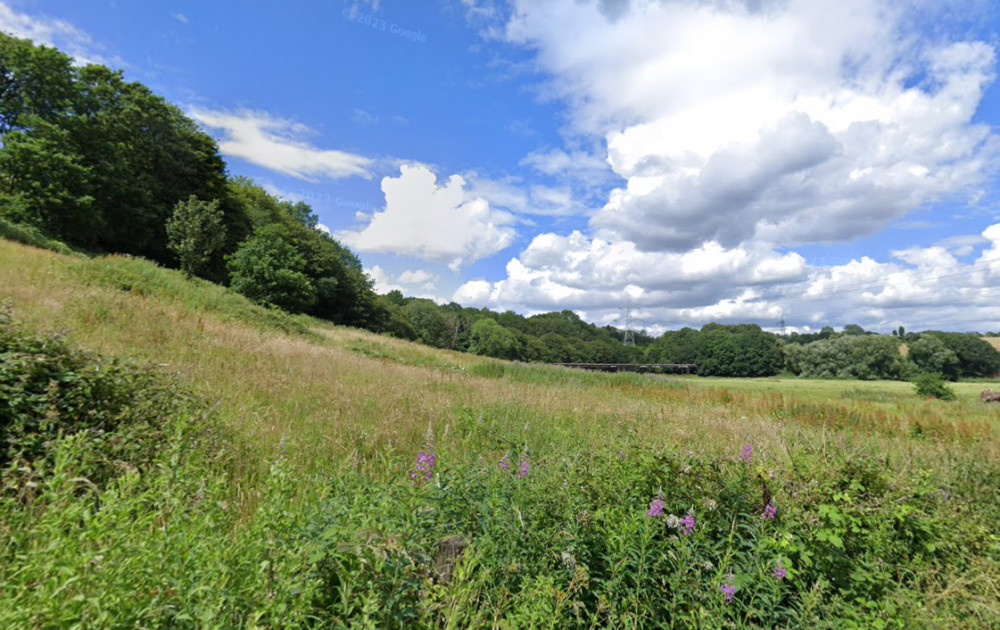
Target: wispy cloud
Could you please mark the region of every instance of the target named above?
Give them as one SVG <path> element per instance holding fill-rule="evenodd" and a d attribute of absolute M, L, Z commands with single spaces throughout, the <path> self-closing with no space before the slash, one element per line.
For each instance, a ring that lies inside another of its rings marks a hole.
<path fill-rule="evenodd" d="M 41 14 L 30 14 L 14 10 L 6 3 L 0 1 L 0 31 L 4 32 L 16 37 L 59 48 L 73 57 L 78 65 L 101 64 L 113 67 L 125 67 L 126 65 L 121 59 L 115 56 L 110 57 L 101 52 L 101 46 L 97 43 L 85 32 L 66 21 Z"/>
<path fill-rule="evenodd" d="M 312 182 L 322 179 L 336 179 L 355 176 L 367 178 L 371 177 L 374 161 L 366 157 L 344 151 L 318 148 L 303 139 L 313 132 L 308 126 L 292 120 L 278 117 L 262 111 L 244 110 L 233 111 L 204 109 L 195 107 L 188 110 L 188 114 L 202 125 L 220 132 L 219 147 L 225 155 L 244 159 L 259 166 Z"/>
<path fill-rule="evenodd" d="M 358 124 L 364 126 L 375 124 L 379 122 L 379 117 L 359 108 L 354 108 L 352 115 L 352 119 Z"/>

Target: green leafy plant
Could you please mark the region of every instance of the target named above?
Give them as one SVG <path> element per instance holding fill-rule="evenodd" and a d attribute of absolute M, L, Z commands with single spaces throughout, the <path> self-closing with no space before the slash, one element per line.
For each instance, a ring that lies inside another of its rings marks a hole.
<path fill-rule="evenodd" d="M 927 398 L 936 398 L 941 400 L 950 401 L 955 400 L 955 392 L 946 384 L 942 375 L 938 373 L 928 372 L 924 372 L 914 380 L 914 384 L 917 395 Z"/>

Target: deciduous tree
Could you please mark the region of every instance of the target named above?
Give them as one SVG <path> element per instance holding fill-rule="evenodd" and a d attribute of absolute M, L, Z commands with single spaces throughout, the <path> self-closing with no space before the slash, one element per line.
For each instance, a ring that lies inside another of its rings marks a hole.
<path fill-rule="evenodd" d="M 206 267 L 214 253 L 224 245 L 226 238 L 222 212 L 218 200 L 203 201 L 192 195 L 185 201 L 178 202 L 171 217 L 167 222 L 168 246 L 177 256 L 182 270 L 189 276 L 200 275 Z"/>

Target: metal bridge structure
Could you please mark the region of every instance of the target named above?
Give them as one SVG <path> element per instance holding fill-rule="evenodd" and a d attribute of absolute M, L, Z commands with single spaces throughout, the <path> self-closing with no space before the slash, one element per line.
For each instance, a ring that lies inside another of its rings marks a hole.
<path fill-rule="evenodd" d="M 659 372 L 682 373 L 689 374 L 695 372 L 697 368 L 697 364 L 675 364 L 653 363 L 553 363 L 552 365 L 564 367 L 607 372 Z"/>

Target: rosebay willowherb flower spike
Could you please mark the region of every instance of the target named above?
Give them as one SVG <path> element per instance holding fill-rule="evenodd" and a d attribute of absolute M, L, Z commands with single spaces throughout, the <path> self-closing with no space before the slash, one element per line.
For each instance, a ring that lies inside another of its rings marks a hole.
<path fill-rule="evenodd" d="M 654 498 L 651 502 L 650 506 L 646 513 L 646 518 L 654 518 L 663 516 L 663 512 L 664 502 L 659 498 Z"/>
<path fill-rule="evenodd" d="M 422 482 L 430 481 L 433 476 L 433 469 L 436 463 L 436 453 L 432 450 L 427 451 L 419 451 L 416 457 L 413 471 L 411 474 L 414 484 L 418 484 Z"/>
<path fill-rule="evenodd" d="M 694 532 L 695 524 L 695 518 L 693 510 L 689 510 L 685 517 L 680 520 L 680 524 L 683 534 L 689 535 Z"/>
<path fill-rule="evenodd" d="M 731 585 L 727 583 L 723 583 L 720 588 L 725 597 L 725 602 L 732 602 L 735 591 L 735 586 Z"/>
<path fill-rule="evenodd" d="M 516 478 L 521 479 L 527 476 L 530 470 L 530 461 L 528 449 L 528 445 L 526 443 L 518 462 L 516 473 Z"/>
<path fill-rule="evenodd" d="M 527 476 L 530 470 L 530 462 L 528 457 L 525 453 L 519 460 L 516 475 L 518 479 L 523 478 Z"/>

